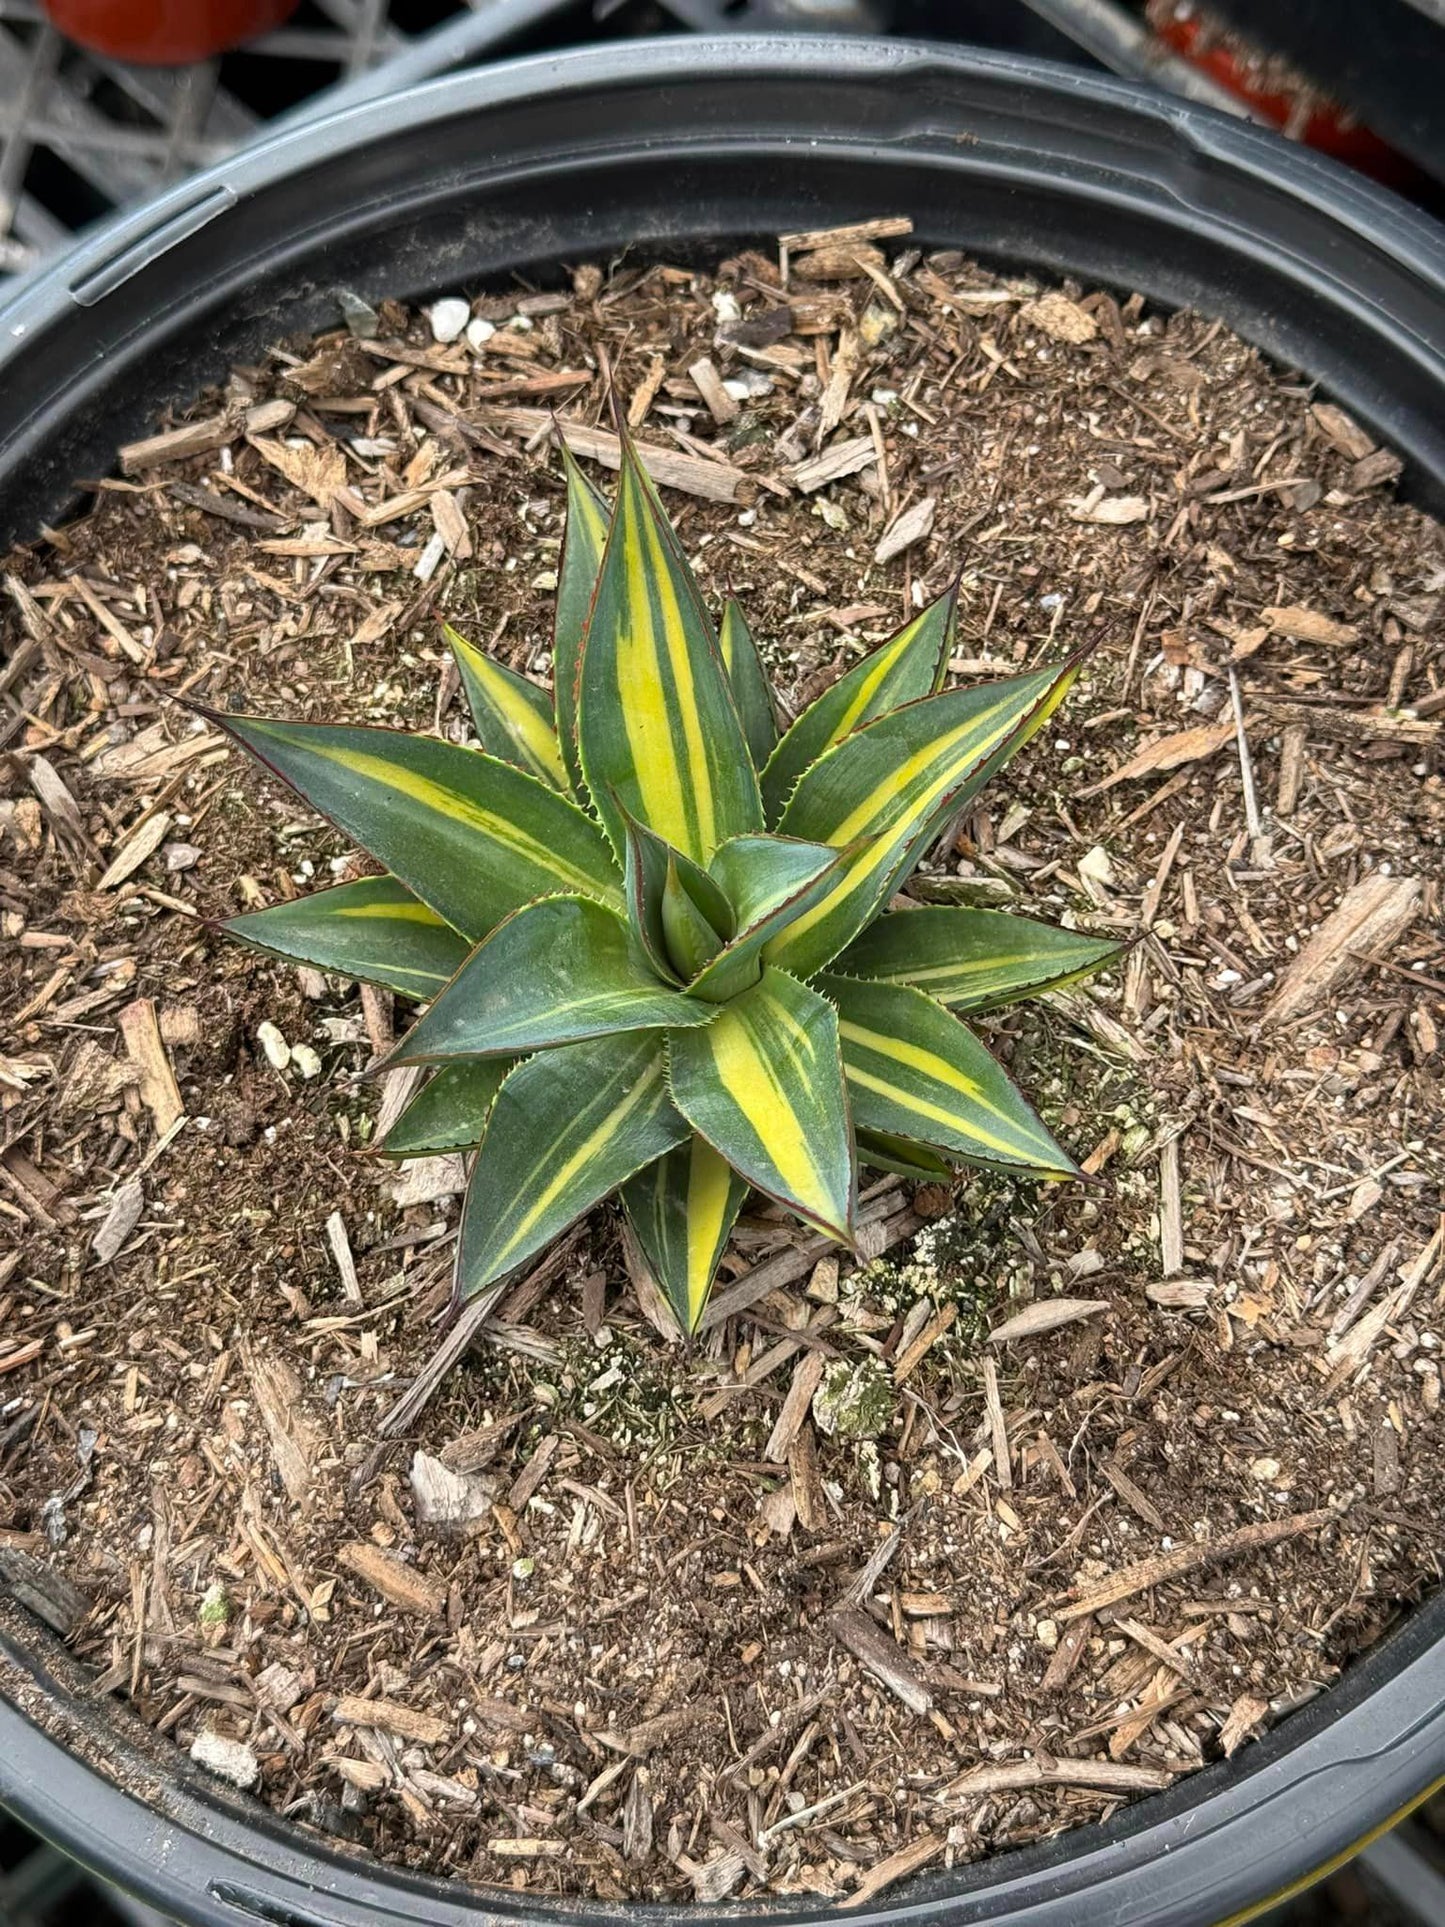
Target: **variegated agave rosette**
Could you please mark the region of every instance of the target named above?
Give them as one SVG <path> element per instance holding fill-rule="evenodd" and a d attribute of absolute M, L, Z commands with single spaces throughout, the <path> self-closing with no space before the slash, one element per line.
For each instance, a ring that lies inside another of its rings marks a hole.
<path fill-rule="evenodd" d="M 962 1017 L 1073 981 L 1108 960 L 1116 946 L 1024 918 L 968 908 L 887 908 L 925 849 L 1063 700 L 1078 663 L 946 690 L 956 596 L 943 595 L 827 690 L 780 735 L 763 663 L 734 600 L 716 629 L 650 479 L 626 438 L 614 511 L 565 455 L 568 503 L 553 639 L 555 698 L 448 631 L 481 747 L 399 732 L 216 715 L 215 720 L 389 872 L 230 920 L 225 929 L 262 950 L 427 1001 L 388 1064 L 435 1067 L 381 1147 L 392 1158 L 475 1148 L 458 1242 L 457 1296 L 488 1295 L 582 1214 L 614 1192 L 684 1332 L 697 1330 L 724 1248 L 750 1186 L 845 1245 L 852 1243 L 859 1163 L 930 1179 L 962 1163 L 1049 1178 L 1077 1169 Z"/>

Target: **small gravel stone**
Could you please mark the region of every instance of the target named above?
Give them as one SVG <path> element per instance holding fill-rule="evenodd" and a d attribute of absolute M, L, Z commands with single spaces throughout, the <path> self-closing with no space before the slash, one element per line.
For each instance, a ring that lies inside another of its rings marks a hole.
<path fill-rule="evenodd" d="M 283 1071 L 291 1064 L 292 1054 L 290 1047 L 278 1027 L 268 1019 L 257 1026 L 256 1038 L 271 1066 L 278 1071 Z"/>
<path fill-rule="evenodd" d="M 459 297 L 449 297 L 438 301 L 430 308 L 428 316 L 433 336 L 438 343 L 447 344 L 456 341 L 467 327 L 470 317 L 470 304 Z"/>
<path fill-rule="evenodd" d="M 261 1769 L 255 1754 L 245 1744 L 210 1731 L 203 1731 L 197 1735 L 190 1748 L 190 1758 L 209 1772 L 243 1790 L 253 1788 L 260 1779 Z"/>
<path fill-rule="evenodd" d="M 303 1079 L 310 1080 L 320 1075 L 322 1064 L 318 1053 L 307 1043 L 299 1043 L 291 1049 L 291 1062 Z"/>
<path fill-rule="evenodd" d="M 350 290 L 342 288 L 337 291 L 337 303 L 349 332 L 357 339 L 372 339 L 380 334 L 380 320 L 376 310 L 371 304 Z"/>
<path fill-rule="evenodd" d="M 483 347 L 497 332 L 495 323 L 483 317 L 476 317 L 468 323 L 465 332 L 468 343 L 474 351 L 480 352 Z"/>

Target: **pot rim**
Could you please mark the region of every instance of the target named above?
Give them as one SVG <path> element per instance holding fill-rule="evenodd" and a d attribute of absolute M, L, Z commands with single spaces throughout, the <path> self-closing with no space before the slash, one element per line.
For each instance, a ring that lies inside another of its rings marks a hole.
<path fill-rule="evenodd" d="M 522 179 L 521 164 L 487 144 L 493 126 L 523 119 L 529 105 L 564 103 L 582 118 L 609 97 L 653 125 L 577 133 L 568 114 L 554 145 L 583 176 L 648 159 L 663 173 L 730 154 L 764 154 L 803 173 L 823 158 L 865 168 L 895 211 L 908 195 L 907 164 L 918 163 L 966 196 L 985 184 L 1027 197 L 1046 188 L 1069 212 L 1039 226 L 1032 248 L 980 238 L 973 251 L 1141 291 L 1166 305 L 1204 305 L 1258 347 L 1314 376 L 1407 461 L 1407 484 L 1445 511 L 1445 228 L 1375 184 L 1260 127 L 1114 77 L 1009 54 L 825 35 L 736 35 L 618 43 L 498 62 L 276 129 L 152 201 L 101 226 L 0 301 L 0 377 L 23 365 L 26 379 L 0 383 L 0 541 L 20 539 L 41 515 L 57 520 L 74 496 L 71 477 L 95 472 L 142 419 L 111 408 L 114 432 L 78 440 L 68 468 L 52 454 L 58 430 L 90 396 L 114 384 L 114 366 L 125 362 L 152 384 L 156 347 L 248 292 L 233 235 L 246 226 L 256 290 L 326 249 L 337 232 L 325 191 L 299 195 L 302 179 L 329 190 L 328 164 L 344 154 L 354 161 L 471 120 L 476 142 L 446 190 L 454 197 Z M 684 240 L 665 223 L 615 234 L 605 204 L 575 250 Z M 701 84 L 730 87 L 739 106 L 728 126 L 668 114 Z M 471 236 L 476 262 L 458 257 L 452 279 L 560 258 L 534 235 L 508 263 Z M 1123 253 L 1113 233 L 1092 245 L 1089 211 L 1147 225 L 1147 238 Z M 379 220 L 388 196 L 374 183 L 348 211 L 352 224 Z M 818 120 L 824 89 L 866 126 L 839 128 Z M 305 309 L 291 308 L 291 326 L 319 326 L 322 290 Z M 726 238 L 768 230 L 740 213 Z M 772 118 L 763 132 L 753 122 L 766 89 Z M 535 181 L 546 170 L 534 143 L 526 164 Z M 775 103 L 781 87 L 794 118 L 783 127 Z M 250 345 L 262 339 L 259 291 Z"/>
<path fill-rule="evenodd" d="M 279 331 L 255 262 L 239 258 L 233 231 L 347 159 L 466 123 L 505 142 L 508 110 L 644 106 L 657 124 L 587 137 L 566 124 L 553 143 L 577 170 L 703 154 L 733 165 L 748 154 L 785 159 L 802 180 L 820 156 L 868 171 L 854 204 L 882 204 L 901 178 L 1019 197 L 1036 190 L 1184 244 L 1205 267 L 1167 263 L 1155 280 L 1165 300 L 1199 287 L 1207 304 L 1265 349 L 1291 356 L 1321 315 L 1339 330 L 1308 366 L 1415 462 L 1420 483 L 1445 495 L 1445 235 L 1382 189 L 1258 129 L 1113 79 L 1004 55 L 815 37 L 740 37 L 627 43 L 483 68 L 278 132 L 95 234 L 10 296 L 0 314 L 0 478 L 10 517 L 32 528 L 59 483 L 35 466 L 54 433 L 166 344 L 247 293 L 274 334 Z M 1445 1596 L 1424 1605 L 1330 1689 L 1231 1761 L 1203 1769 L 1114 1818 L 944 1874 L 924 1875 L 856 1915 L 861 1922 L 1008 1921 L 1015 1927 L 1074 1927 L 1085 1908 L 1098 1927 L 1168 1927 L 1251 1914 L 1261 1899 L 1354 1848 L 1445 1776 Z M 419 1916 L 440 1927 L 537 1918 L 591 1923 L 696 1910 L 594 1903 L 538 1908 L 536 1896 L 470 1888 L 373 1864 L 218 1788 L 123 1709 L 97 1707 L 68 1654 L 12 1616 L 0 1614 L 0 1802 L 104 1875 L 197 1927 L 383 1927 Z M 707 1917 L 809 1922 L 832 1915 L 829 1905 L 790 1899 L 709 1908 Z M 1065 273 L 1074 242 L 1013 232 L 1004 255 Z M 508 179 L 509 150 L 486 150 L 454 196 Z M 82 1751 L 69 1753 L 20 1710 L 39 1696 Z M 688 118 L 690 101 L 734 102 L 737 118 L 714 126 Z M 785 125 L 776 98 L 765 134 L 747 117 L 769 87 L 797 119 Z M 312 204 L 293 216 L 313 250 L 330 217 Z M 430 287 L 480 276 L 465 261 L 432 268 Z M 822 224 L 844 216 L 797 193 L 792 203 Z M 555 194 L 561 161 L 549 172 L 531 155 L 529 178 Z M 296 272 L 300 243 L 270 259 L 272 276 Z M 1346 351 L 1355 340 L 1379 346 L 1378 360 L 1356 367 Z M 871 125 L 819 125 L 829 103 Z M 716 242 L 748 228 L 740 223 L 692 230 Z M 110 416 L 90 436 L 114 449 Z M 1236 319 L 1250 275 L 1260 286 Z M 357 201 L 358 222 L 382 203 Z M 1298 299 L 1294 321 L 1275 313 Z"/>
<path fill-rule="evenodd" d="M 1437 1594 L 1350 1666 L 1343 1677 L 1228 1761 L 1213 1763 L 1099 1821 L 956 1868 L 920 1874 L 847 1917 L 866 1927 L 1077 1927 L 1084 1917 L 1109 1927 L 1237 1927 L 1346 1860 L 1445 1783 L 1445 1594 Z M 825 1899 L 803 1896 L 692 1907 L 652 1902 L 550 1901 L 400 1869 L 303 1830 L 260 1803 L 225 1789 L 125 1707 L 96 1702 L 84 1670 L 39 1622 L 0 1602 L 0 1805 L 97 1874 L 192 1927 L 503 1927 L 540 1921 L 564 1927 L 735 1921 L 778 1927 L 837 1921 L 840 1909 Z M 58 1740 L 24 1709 L 40 1701 Z"/>
<path fill-rule="evenodd" d="M 1430 275 L 1445 288 L 1445 226 L 1374 181 L 1258 125 L 1116 76 L 1033 57 L 913 40 L 884 40 L 866 36 L 765 33 L 721 37 L 676 35 L 524 56 L 418 83 L 400 93 L 365 100 L 270 131 L 132 210 L 114 215 L 19 283 L 0 307 L 0 370 L 24 348 L 23 334 L 101 276 L 125 278 L 222 211 L 225 201 L 289 177 L 355 135 L 367 141 L 387 123 L 428 124 L 530 98 L 585 93 L 612 82 L 685 83 L 712 63 L 743 85 L 752 74 L 814 82 L 823 65 L 836 77 L 883 81 L 931 69 L 1024 81 L 1061 104 L 1084 99 L 1166 127 L 1191 151 L 1226 158 L 1231 168 L 1281 182 L 1300 204 L 1325 206 L 1333 219 L 1395 259 Z"/>

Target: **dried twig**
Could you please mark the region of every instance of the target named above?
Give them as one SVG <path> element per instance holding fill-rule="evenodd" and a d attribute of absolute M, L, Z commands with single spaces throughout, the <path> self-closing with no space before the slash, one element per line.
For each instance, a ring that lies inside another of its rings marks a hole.
<path fill-rule="evenodd" d="M 858 1606 L 871 1592 L 878 1579 L 897 1551 L 901 1541 L 901 1527 L 895 1527 L 879 1545 L 864 1566 L 843 1591 L 837 1602 L 840 1609 Z"/>
<path fill-rule="evenodd" d="M 1162 1271 L 1166 1279 L 1177 1275 L 1183 1270 L 1184 1260 L 1181 1179 L 1179 1155 L 1179 1137 L 1171 1136 L 1160 1148 L 1160 1242 Z"/>
<path fill-rule="evenodd" d="M 1008 1319 L 988 1333 L 989 1343 L 998 1344 L 1038 1336 L 1090 1317 L 1109 1308 L 1109 1301 L 1060 1297 L 1038 1301 Z"/>
<path fill-rule="evenodd" d="M 451 1729 L 445 1721 L 391 1700 L 344 1694 L 336 1702 L 330 1717 L 338 1724 L 374 1728 L 423 1745 L 438 1745 L 451 1737 Z"/>
<path fill-rule="evenodd" d="M 931 1710 L 934 1702 L 932 1692 L 903 1649 L 891 1636 L 881 1630 L 867 1614 L 855 1607 L 834 1609 L 827 1622 L 836 1637 L 869 1671 L 913 1712 L 923 1714 Z"/>
<path fill-rule="evenodd" d="M 863 1906 L 889 1887 L 921 1870 L 941 1855 L 947 1843 L 942 1837 L 926 1832 L 915 1840 L 878 1863 L 864 1875 L 853 1892 L 837 1904 L 842 1911 Z"/>
<path fill-rule="evenodd" d="M 1175 1776 L 1167 1770 L 1129 1765 L 1111 1761 L 1038 1758 L 1033 1761 L 977 1767 L 942 1789 L 936 1798 L 945 1805 L 995 1794 L 1045 1786 L 1071 1786 L 1121 1794 L 1161 1790 L 1171 1784 Z"/>
<path fill-rule="evenodd" d="M 375 1545 L 364 1541 L 342 1546 L 337 1554 L 338 1562 L 354 1573 L 399 1609 L 430 1617 L 438 1616 L 446 1606 L 446 1588 Z"/>
<path fill-rule="evenodd" d="M 985 1357 L 982 1362 L 986 1416 L 991 1432 L 995 1471 L 1002 1491 L 1011 1491 L 1013 1481 L 1007 1427 L 999 1392 L 996 1365 L 991 1358 Z"/>
<path fill-rule="evenodd" d="M 801 1428 L 822 1378 L 825 1363 L 822 1353 L 807 1350 L 797 1364 L 790 1388 L 763 1453 L 765 1461 L 780 1465 L 786 1462 L 790 1449 Z"/>
<path fill-rule="evenodd" d="M 143 997 L 122 1010 L 118 1019 L 127 1053 L 140 1072 L 139 1087 L 141 1098 L 151 1112 L 157 1133 L 164 1136 L 184 1114 L 184 1108 L 160 1031 L 153 1000 Z"/>
<path fill-rule="evenodd" d="M 326 1221 L 325 1232 L 341 1280 L 344 1298 L 354 1304 L 362 1303 L 362 1294 L 344 1219 L 340 1211 L 333 1211 Z"/>
<path fill-rule="evenodd" d="M 1312 1512 L 1246 1526 L 1213 1541 L 1186 1546 L 1124 1567 L 1055 1614 L 1062 1620 L 1078 1618 L 1203 1567 L 1248 1554 L 1338 1522 L 1339 1515 L 1328 1507 Z"/>
<path fill-rule="evenodd" d="M 1247 829 L 1251 842 L 1251 858 L 1257 868 L 1270 869 L 1272 862 L 1270 844 L 1260 816 L 1253 767 L 1239 682 L 1237 673 L 1232 664 L 1227 672 L 1235 727 Z"/>
<path fill-rule="evenodd" d="M 1358 953 L 1389 952 L 1418 915 L 1422 897 L 1421 880 L 1375 872 L 1356 882 L 1283 974 L 1265 1017 L 1269 1023 L 1283 1023 L 1312 1009 L 1352 967 L 1358 967 Z"/>
<path fill-rule="evenodd" d="M 657 484 L 712 501 L 745 504 L 754 498 L 758 485 L 749 475 L 731 464 L 638 443 L 637 452 L 648 473 Z M 487 411 L 489 425 L 517 430 L 528 436 L 547 429 L 554 423 L 572 452 L 597 461 L 614 470 L 621 467 L 621 443 L 613 432 L 538 409 L 502 408 Z"/>

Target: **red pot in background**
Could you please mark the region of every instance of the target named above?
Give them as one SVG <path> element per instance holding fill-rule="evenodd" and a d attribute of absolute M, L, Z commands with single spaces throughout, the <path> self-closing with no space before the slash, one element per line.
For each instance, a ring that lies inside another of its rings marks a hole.
<path fill-rule="evenodd" d="M 46 11 L 57 28 L 74 41 L 114 58 L 143 64 L 176 65 L 205 59 L 280 25 L 294 10 L 299 0 L 45 0 Z"/>

